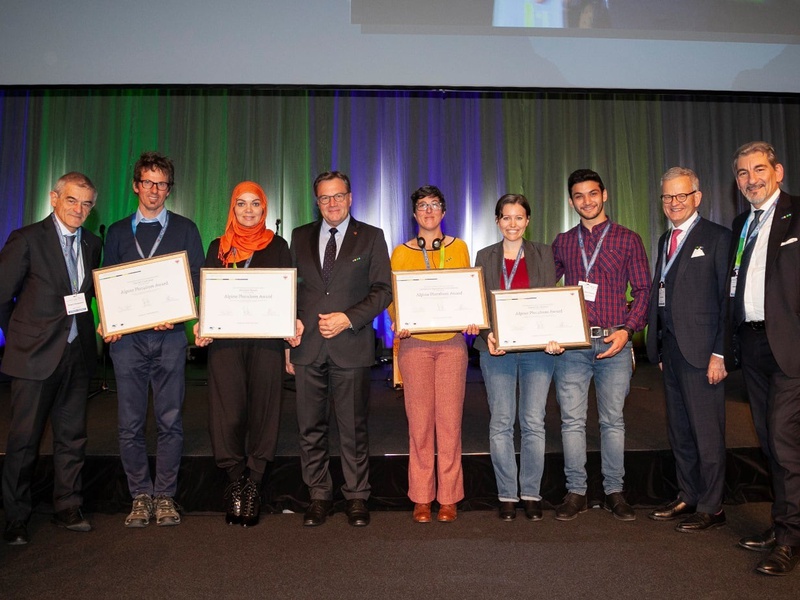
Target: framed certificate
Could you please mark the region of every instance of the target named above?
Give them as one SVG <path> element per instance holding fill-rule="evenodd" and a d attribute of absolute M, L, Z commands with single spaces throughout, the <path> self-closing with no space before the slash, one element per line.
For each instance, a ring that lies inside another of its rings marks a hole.
<path fill-rule="evenodd" d="M 199 336 L 211 338 L 285 338 L 294 336 L 296 325 L 296 268 L 276 269 L 263 268 L 229 269 L 219 268 L 211 269 L 203 268 L 201 274 Z"/>
<path fill-rule="evenodd" d="M 489 328 L 488 313 L 484 289 L 482 267 L 457 269 L 398 271 L 392 271 L 393 295 L 397 317 L 395 325 L 397 330 L 406 329 L 413 333 L 461 331 L 471 324 L 475 324 L 482 328 Z"/>
<path fill-rule="evenodd" d="M 100 320 L 105 335 L 122 334 L 151 329 L 160 323 L 178 323 L 197 318 L 196 306 L 187 253 L 183 251 L 93 270 L 93 277 Z"/>
<path fill-rule="evenodd" d="M 533 289 L 492 291 L 493 330 L 498 349 L 508 351 L 533 350 L 542 350 L 552 339 L 565 348 L 587 348 L 591 346 L 591 342 L 582 288 L 578 285 L 568 287 L 538 288 Z"/>

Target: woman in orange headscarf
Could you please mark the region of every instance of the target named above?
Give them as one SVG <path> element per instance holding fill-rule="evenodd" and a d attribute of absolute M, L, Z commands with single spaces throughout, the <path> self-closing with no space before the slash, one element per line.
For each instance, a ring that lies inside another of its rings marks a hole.
<path fill-rule="evenodd" d="M 282 376 L 285 364 L 284 341 L 279 339 L 218 339 L 212 344 L 210 338 L 195 338 L 198 346 L 210 345 L 208 355 L 209 417 L 212 448 L 217 465 L 226 471 L 230 482 L 225 494 L 227 523 L 251 526 L 258 523 L 260 511 L 261 485 L 267 463 L 273 460 L 277 445 L 282 387 Z M 224 234 L 210 243 L 204 267 L 213 268 L 291 268 L 292 263 L 287 242 L 266 228 L 267 199 L 262 187 L 246 180 L 235 187 L 232 194 L 228 218 Z"/>

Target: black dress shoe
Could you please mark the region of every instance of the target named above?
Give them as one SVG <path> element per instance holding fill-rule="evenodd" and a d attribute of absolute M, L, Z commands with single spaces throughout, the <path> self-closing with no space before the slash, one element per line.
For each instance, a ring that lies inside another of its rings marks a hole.
<path fill-rule="evenodd" d="M 501 501 L 499 507 L 499 513 L 498 515 L 501 520 L 506 521 L 514 520 L 516 517 L 516 509 L 517 503 L 509 501 Z"/>
<path fill-rule="evenodd" d="M 561 521 L 567 521 L 575 519 L 579 513 L 585 512 L 588 508 L 586 496 L 570 492 L 565 497 L 563 503 L 556 508 L 555 519 Z"/>
<path fill-rule="evenodd" d="M 532 521 L 537 521 L 542 519 L 543 517 L 541 505 L 541 501 L 537 500 L 523 500 L 523 505 L 524 511 L 526 518 Z"/>
<path fill-rule="evenodd" d="M 776 545 L 772 550 L 766 559 L 762 560 L 756 568 L 758 572 L 768 575 L 785 575 L 791 572 L 800 560 L 800 546 Z"/>
<path fill-rule="evenodd" d="M 756 551 L 770 550 L 776 546 L 776 540 L 774 527 L 770 527 L 763 534 L 744 537 L 739 540 L 738 545 L 745 549 Z"/>
<path fill-rule="evenodd" d="M 603 505 L 603 508 L 611 512 L 616 519 L 624 521 L 633 521 L 636 517 L 635 513 L 631 506 L 625 500 L 624 496 L 620 491 L 606 495 Z"/>
<path fill-rule="evenodd" d="M 673 520 L 679 517 L 686 516 L 695 513 L 696 507 L 688 504 L 679 498 L 671 502 L 654 510 L 648 515 L 650 519 L 658 521 L 666 521 Z"/>
<path fill-rule="evenodd" d="M 73 506 L 57 512 L 53 516 L 52 522 L 58 526 L 72 531 L 81 532 L 89 532 L 92 528 L 90 523 L 83 515 L 79 506 Z"/>
<path fill-rule="evenodd" d="M 29 538 L 25 521 L 19 520 L 14 520 L 7 523 L 5 529 L 3 537 L 6 542 L 10 545 L 23 545 L 29 543 Z"/>
<path fill-rule="evenodd" d="M 716 514 L 712 514 L 701 512 L 695 512 L 676 526 L 675 530 L 679 532 L 691 533 L 709 530 L 720 527 L 726 524 L 726 517 L 723 510 Z"/>
<path fill-rule="evenodd" d="M 366 501 L 363 499 L 349 499 L 346 504 L 346 512 L 349 525 L 356 527 L 360 527 L 367 526 L 370 522 L 370 516 Z"/>
<path fill-rule="evenodd" d="M 319 526 L 325 523 L 326 519 L 332 512 L 333 504 L 331 500 L 312 500 L 305 512 L 303 525 L 311 527 L 315 526 Z"/>

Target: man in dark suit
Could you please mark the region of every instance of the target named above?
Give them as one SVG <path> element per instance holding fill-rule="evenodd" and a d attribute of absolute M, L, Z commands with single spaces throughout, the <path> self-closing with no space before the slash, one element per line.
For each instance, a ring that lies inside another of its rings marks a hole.
<path fill-rule="evenodd" d="M 93 288 L 91 271 L 100 265 L 101 240 L 81 226 L 96 203 L 97 192 L 89 177 L 72 171 L 59 179 L 50 195 L 53 213 L 41 221 L 12 232 L 0 255 L 0 326 L 7 337 L 1 371 L 11 377 L 11 419 L 2 479 L 3 504 L 7 521 L 3 539 L 12 546 L 28 543 L 27 523 L 32 511 L 31 482 L 35 462 L 44 428 L 49 416 L 53 432 L 54 495 L 54 523 L 69 530 L 85 532 L 92 528 L 81 512 L 82 496 L 81 471 L 84 463 L 86 440 L 86 403 L 90 379 L 97 359 L 93 316 L 89 309 Z"/>
<path fill-rule="evenodd" d="M 725 525 L 726 519 L 722 507 L 725 473 L 725 413 L 723 381 L 727 374 L 724 364 L 724 343 L 728 250 L 731 230 L 702 218 L 697 211 L 702 199 L 697 175 L 691 169 L 675 167 L 666 171 L 661 180 L 661 199 L 664 212 L 670 223 L 670 229 L 661 237 L 651 290 L 646 343 L 649 361 L 658 363 L 663 372 L 669 439 L 675 457 L 679 494 L 675 500 L 651 512 L 650 519 L 665 521 L 682 518 L 675 530 L 682 532 L 697 532 Z"/>
<path fill-rule="evenodd" d="M 303 478 L 310 491 L 311 502 L 304 516 L 304 526 L 322 525 L 332 510 L 333 489 L 329 466 L 328 440 L 329 398 L 334 401 L 341 446 L 341 459 L 345 484 L 342 489 L 350 526 L 366 526 L 370 521 L 366 502 L 369 496 L 367 417 L 371 367 L 375 360 L 375 338 L 371 323 L 391 302 L 391 275 L 388 251 L 382 230 L 356 220 L 349 214 L 352 201 L 349 178 L 341 172 L 331 171 L 320 174 L 314 182 L 314 190 L 322 220 L 296 228 L 292 233 L 291 252 L 298 276 L 297 311 L 303 326 L 302 342 L 292 350 L 287 368 L 296 374 L 297 410 Z"/>
<path fill-rule="evenodd" d="M 772 550 L 759 564 L 756 571 L 771 575 L 783 575 L 791 572 L 800 560 L 800 354 L 797 347 L 800 342 L 800 198 L 790 196 L 779 189 L 785 170 L 777 160 L 774 148 L 766 142 L 751 142 L 740 147 L 734 155 L 733 169 L 739 189 L 751 206 L 734 220 L 730 250 L 730 266 L 731 330 L 734 337 L 733 352 L 741 365 L 754 423 L 761 447 L 768 459 L 773 487 L 772 526 L 763 534 L 741 538 L 739 545 L 751 550 Z"/>

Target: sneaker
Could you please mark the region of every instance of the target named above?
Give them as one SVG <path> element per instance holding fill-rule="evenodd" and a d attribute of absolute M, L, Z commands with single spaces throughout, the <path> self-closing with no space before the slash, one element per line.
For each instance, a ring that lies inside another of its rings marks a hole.
<path fill-rule="evenodd" d="M 134 528 L 142 528 L 148 526 L 153 514 L 153 499 L 147 494 L 139 494 L 134 497 L 131 512 L 125 520 L 125 527 Z"/>
<path fill-rule="evenodd" d="M 244 527 L 249 527 L 257 525 L 259 521 L 261 492 L 259 483 L 248 478 L 241 492 L 241 525 Z"/>
<path fill-rule="evenodd" d="M 172 497 L 164 496 L 159 496 L 154 499 L 156 524 L 159 526 L 168 526 L 179 525 L 181 521 L 180 513 L 181 507 L 175 503 Z"/>

